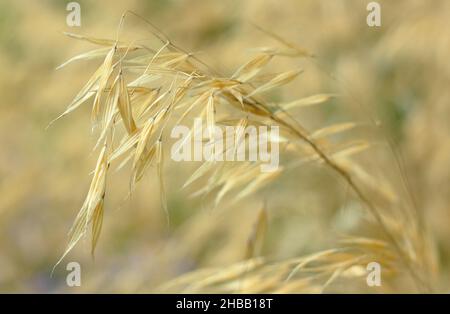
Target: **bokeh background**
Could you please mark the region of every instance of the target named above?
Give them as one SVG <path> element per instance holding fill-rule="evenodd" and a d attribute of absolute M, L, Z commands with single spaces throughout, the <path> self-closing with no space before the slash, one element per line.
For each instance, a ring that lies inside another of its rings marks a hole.
<path fill-rule="evenodd" d="M 169 229 L 159 203 L 158 179 L 151 170 L 130 201 L 125 199 L 129 179 L 127 171 L 116 172 L 111 178 L 102 235 L 94 259 L 90 256 L 90 240 L 82 241 L 50 277 L 51 269 L 64 251 L 68 231 L 87 191 L 96 156 L 91 153 L 96 138 L 90 132 L 89 107 L 85 106 L 46 130 L 47 124 L 63 110 L 97 66 L 96 61 L 73 64 L 56 72 L 56 67 L 70 57 L 94 47 L 89 44 L 67 38 L 62 33 L 66 31 L 108 38 L 114 37 L 120 17 L 125 10 L 133 10 L 159 27 L 175 42 L 226 73 L 231 73 L 252 55 L 251 48 L 271 45 L 273 40 L 257 30 L 251 23 L 256 23 L 313 52 L 317 57 L 313 60 L 284 60 L 281 66 L 301 66 L 306 72 L 281 93 L 271 96 L 275 99 L 286 100 L 323 92 L 331 92 L 346 95 L 324 106 L 297 112 L 297 118 L 309 127 L 329 122 L 351 119 L 363 123 L 371 119 L 379 120 L 383 130 L 401 152 L 411 184 L 411 189 L 430 227 L 437 249 L 440 271 L 437 285 L 442 292 L 449 290 L 448 272 L 450 265 L 450 89 L 450 26 L 450 1 L 443 0 L 378 1 L 382 8 L 382 28 L 369 28 L 366 23 L 368 1 L 360 0 L 215 1 L 183 0 L 78 1 L 81 6 L 81 27 L 67 27 L 66 22 L 66 0 L 0 0 L 0 292 L 151 292 L 161 284 L 186 272 L 206 267 L 224 267 L 243 259 L 248 238 L 264 199 L 268 202 L 269 226 L 263 252 L 268 259 L 277 260 L 306 254 L 331 247 L 338 231 L 350 231 L 356 225 L 361 214 L 358 210 L 341 210 L 346 191 L 332 174 L 318 167 L 306 167 L 285 175 L 261 194 L 254 195 L 233 206 L 224 206 L 212 212 L 202 200 L 189 198 L 189 192 L 179 189 L 196 165 L 169 164 L 166 170 L 169 208 L 172 222 Z M 82 286 L 67 288 L 65 264 L 70 261 L 80 262 L 82 269 Z M 125 22 L 126 32 L 149 36 L 140 20 L 131 18 Z M 391 161 L 374 154 L 371 158 L 372 165 L 388 168 Z"/>

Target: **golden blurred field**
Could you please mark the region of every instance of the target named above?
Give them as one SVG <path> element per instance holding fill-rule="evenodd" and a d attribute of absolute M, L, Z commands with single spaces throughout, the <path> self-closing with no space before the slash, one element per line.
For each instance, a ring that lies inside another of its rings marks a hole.
<path fill-rule="evenodd" d="M 315 107 L 296 109 L 292 113 L 300 124 L 312 130 L 338 122 L 355 121 L 358 126 L 348 133 L 354 138 L 368 140 L 373 147 L 355 158 L 380 188 L 385 181 L 403 208 L 416 207 L 424 225 L 420 232 L 395 215 L 396 206 L 386 208 L 384 215 L 393 221 L 392 230 L 405 237 L 412 233 L 411 248 L 423 240 L 414 254 L 426 256 L 423 268 L 432 292 L 448 292 L 450 260 L 450 90 L 450 30 L 449 26 L 450 2 L 445 0 L 378 1 L 382 8 L 382 27 L 369 28 L 366 23 L 368 1 L 345 0 L 229 1 L 173 0 L 81 1 L 81 27 L 67 27 L 66 22 L 66 0 L 1 0 L 0 5 L 0 88 L 2 102 L 0 115 L 0 292 L 125 292 L 295 292 L 380 293 L 415 292 L 405 269 L 398 267 L 385 273 L 381 287 L 368 287 L 357 271 L 328 285 L 311 281 L 287 282 L 272 274 L 286 266 L 283 262 L 336 247 L 343 236 L 383 239 L 364 207 L 341 179 L 323 164 L 307 164 L 284 173 L 261 190 L 234 204 L 230 193 L 224 203 L 213 209 L 210 200 L 190 197 L 193 190 L 180 188 L 200 163 L 166 162 L 165 174 L 170 226 L 160 205 L 158 178 L 151 168 L 130 198 L 126 200 L 130 175 L 128 170 L 112 171 L 108 181 L 103 228 L 93 259 L 90 253 L 90 237 L 82 239 L 50 276 L 53 267 L 63 253 L 68 241 L 67 234 L 86 195 L 98 152 L 92 152 L 97 137 L 91 131 L 89 105 L 85 105 L 46 129 L 47 125 L 64 110 L 99 65 L 99 60 L 80 61 L 59 70 L 54 69 L 72 56 L 94 48 L 92 44 L 65 37 L 63 31 L 103 38 L 113 38 L 124 10 L 132 10 L 159 27 L 179 46 L 191 52 L 210 65 L 229 75 L 254 55 L 252 48 L 277 45 L 275 40 L 252 25 L 258 25 L 314 53 L 315 58 L 280 58 L 275 65 L 284 70 L 301 68 L 305 71 L 296 80 L 268 95 L 272 102 L 286 101 L 321 93 L 334 93 L 340 96 Z M 244 260 L 248 241 L 265 201 L 268 219 L 261 255 L 267 265 L 241 288 L 239 282 L 245 271 L 233 270 Z M 131 16 L 124 24 L 124 34 L 139 39 L 150 37 L 146 24 Z M 80 262 L 82 269 L 82 286 L 67 287 L 65 265 L 71 261 Z M 202 271 L 181 282 L 171 280 L 194 271 Z"/>

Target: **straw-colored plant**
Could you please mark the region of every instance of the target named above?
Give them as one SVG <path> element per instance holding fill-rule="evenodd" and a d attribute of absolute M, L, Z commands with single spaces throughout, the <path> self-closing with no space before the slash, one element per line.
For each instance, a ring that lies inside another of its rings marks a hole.
<path fill-rule="evenodd" d="M 279 261 L 268 261 L 255 256 L 263 236 L 267 221 L 263 210 L 256 224 L 246 261 L 226 269 L 201 270 L 177 279 L 162 287 L 160 291 L 267 292 L 321 292 L 336 280 L 344 278 L 359 278 L 364 275 L 366 265 L 373 261 L 379 262 L 390 278 L 411 281 L 417 291 L 432 292 L 431 274 L 434 270 L 433 256 L 423 222 L 411 202 L 398 195 L 387 183 L 370 175 L 353 157 L 363 151 L 374 149 L 369 141 L 362 139 L 349 142 L 337 142 L 329 140 L 331 136 L 354 129 L 358 124 L 349 122 L 325 126 L 319 130 L 309 131 L 294 118 L 293 110 L 326 102 L 335 95 L 319 94 L 282 103 L 269 102 L 265 94 L 292 82 L 303 71 L 295 68 L 272 73 L 265 71 L 269 63 L 276 63 L 279 58 L 314 58 L 310 52 L 267 31 L 261 30 L 278 42 L 276 47 L 258 49 L 255 56 L 232 73 L 219 73 L 201 60 L 196 54 L 187 52 L 174 44 L 170 39 L 148 21 L 143 22 L 159 43 L 155 48 L 136 42 L 125 42 L 121 36 L 124 18 L 135 13 L 127 12 L 123 16 L 115 39 L 102 39 L 72 34 L 66 34 L 75 39 L 87 41 L 100 47 L 72 58 L 60 67 L 79 60 L 102 59 L 100 65 L 61 116 L 65 116 L 90 100 L 92 104 L 92 127 L 99 135 L 96 147 L 99 155 L 88 193 L 71 229 L 68 246 L 61 259 L 65 257 L 91 228 L 93 253 L 101 231 L 108 173 L 111 166 L 117 162 L 119 168 L 130 165 L 130 193 L 153 164 L 159 180 L 162 207 L 170 221 L 170 209 L 166 205 L 163 169 L 166 161 L 165 154 L 170 142 L 170 127 L 192 117 L 203 117 L 208 127 L 219 125 L 248 126 L 275 125 L 280 127 L 280 137 L 271 140 L 280 142 L 282 155 L 289 156 L 276 173 L 260 173 L 258 162 L 204 162 L 187 181 L 187 185 L 202 179 L 205 186 L 194 194 L 215 199 L 211 202 L 215 206 L 228 197 L 235 203 L 275 179 L 284 171 L 299 167 L 309 162 L 321 164 L 339 176 L 343 185 L 348 186 L 352 196 L 372 217 L 365 223 L 378 229 L 378 238 L 365 238 L 357 235 L 349 236 L 338 242 L 337 247 L 308 256 Z"/>

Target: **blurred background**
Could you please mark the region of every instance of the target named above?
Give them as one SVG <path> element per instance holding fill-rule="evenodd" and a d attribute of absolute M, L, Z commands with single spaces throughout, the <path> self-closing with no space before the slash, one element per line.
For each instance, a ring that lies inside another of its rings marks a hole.
<path fill-rule="evenodd" d="M 189 198 L 189 193 L 180 188 L 196 166 L 171 163 L 166 167 L 168 201 L 172 224 L 169 229 L 159 202 L 158 181 L 152 169 L 130 200 L 126 200 L 129 176 L 128 171 L 120 171 L 110 177 L 103 230 L 94 259 L 90 255 L 90 239 L 82 240 L 50 277 L 51 269 L 62 254 L 67 242 L 67 233 L 85 197 L 96 158 L 91 152 L 96 139 L 91 133 L 89 106 L 85 106 L 46 129 L 49 122 L 64 110 L 98 65 L 98 61 L 89 61 L 70 65 L 56 72 L 56 67 L 72 56 L 96 47 L 65 37 L 65 31 L 103 38 L 114 38 L 119 20 L 124 10 L 133 10 L 159 27 L 179 46 L 197 53 L 203 60 L 229 74 L 252 56 L 251 48 L 271 45 L 274 40 L 255 29 L 253 22 L 307 49 L 317 55 L 314 60 L 281 60 L 280 67 L 301 66 L 306 72 L 281 93 L 270 96 L 277 100 L 288 100 L 319 93 L 336 93 L 344 95 L 323 106 L 297 112 L 295 117 L 308 128 L 343 120 L 355 120 L 362 123 L 375 119 L 380 121 L 382 129 L 401 152 L 411 184 L 411 189 L 433 235 L 440 265 L 439 288 L 444 292 L 449 290 L 450 244 L 450 89 L 450 29 L 449 25 L 450 1 L 443 0 L 378 1 L 382 9 L 382 26 L 371 28 L 366 23 L 368 1 L 358 0 L 214 1 L 184 0 L 77 1 L 81 6 L 81 27 L 67 27 L 66 22 L 68 0 L 0 0 L 0 292 L 151 292 L 164 282 L 190 271 L 207 267 L 224 267 L 244 259 L 247 240 L 265 199 L 270 222 L 262 254 L 273 261 L 307 254 L 331 247 L 337 233 L 353 231 L 362 214 L 356 209 L 340 210 L 347 191 L 332 174 L 318 167 L 305 167 L 284 175 L 260 193 L 231 206 L 224 206 L 212 212 L 201 199 Z M 65 264 L 71 261 L 78 261 L 82 268 L 82 286 L 67 288 Z M 149 36 L 142 22 L 134 18 L 125 21 L 126 32 Z M 391 161 L 375 154 L 370 156 L 372 164 L 389 169 Z"/>

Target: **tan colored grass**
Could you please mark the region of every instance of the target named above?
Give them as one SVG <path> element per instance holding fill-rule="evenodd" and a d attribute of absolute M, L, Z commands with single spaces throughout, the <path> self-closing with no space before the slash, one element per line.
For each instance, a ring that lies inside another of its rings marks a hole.
<path fill-rule="evenodd" d="M 293 117 L 291 110 L 326 102 L 333 94 L 320 94 L 284 103 L 271 103 L 266 100 L 265 94 L 292 82 L 302 71 L 298 69 L 281 70 L 275 73 L 264 73 L 267 65 L 282 57 L 298 58 L 305 57 L 310 58 L 312 54 L 274 34 L 262 30 L 277 41 L 278 46 L 260 49 L 255 57 L 241 66 L 231 75 L 219 74 L 196 56 L 178 47 L 149 22 L 142 19 L 143 23 L 160 42 L 161 46 L 154 48 L 123 42 L 120 35 L 124 18 L 135 13 L 127 12 L 121 20 L 116 40 L 100 39 L 80 35 L 68 34 L 72 38 L 83 40 L 105 47 L 75 56 L 63 65 L 86 59 L 104 58 L 100 65 L 60 118 L 93 98 L 91 117 L 94 129 L 99 135 L 98 146 L 101 150 L 88 194 L 71 230 L 68 246 L 61 259 L 67 255 L 92 225 L 92 252 L 98 240 L 101 229 L 108 170 L 111 163 L 121 159 L 120 167 L 131 162 L 130 193 L 152 165 L 156 165 L 160 186 L 162 207 L 169 220 L 170 212 L 165 200 L 164 173 L 164 149 L 169 143 L 167 134 L 169 126 L 190 116 L 203 117 L 210 128 L 221 121 L 227 121 L 235 126 L 254 125 L 278 125 L 287 141 L 283 145 L 294 153 L 295 160 L 282 166 L 277 173 L 260 173 L 258 163 L 222 163 L 206 162 L 186 181 L 186 187 L 196 180 L 208 178 L 205 186 L 194 194 L 198 196 L 214 196 L 216 206 L 231 194 L 235 202 L 273 181 L 286 169 L 298 166 L 300 161 L 306 160 L 322 164 L 339 176 L 369 213 L 380 232 L 381 239 L 362 240 L 357 237 L 352 238 L 341 248 L 318 253 L 308 257 L 273 263 L 263 261 L 260 267 L 253 268 L 252 260 L 234 268 L 216 273 L 201 272 L 201 276 L 189 276 L 187 291 L 198 291 L 220 285 L 217 291 L 280 292 L 296 291 L 304 289 L 320 293 L 338 278 L 361 273 L 356 270 L 374 259 L 385 264 L 396 273 L 406 273 L 420 291 L 430 291 L 431 287 L 427 274 L 428 257 L 422 237 L 424 233 L 412 209 L 398 199 L 388 184 L 374 178 L 351 159 L 352 155 L 371 148 L 368 141 L 336 144 L 328 140 L 329 136 L 352 129 L 357 125 L 350 121 L 327 126 L 311 132 L 304 127 Z M 251 236 L 248 257 L 255 256 L 257 243 L 262 237 L 266 219 L 263 211 Z M 313 275 L 297 276 L 313 261 L 319 261 L 322 265 L 308 270 Z"/>

